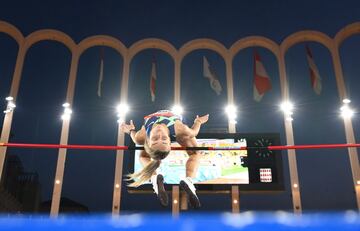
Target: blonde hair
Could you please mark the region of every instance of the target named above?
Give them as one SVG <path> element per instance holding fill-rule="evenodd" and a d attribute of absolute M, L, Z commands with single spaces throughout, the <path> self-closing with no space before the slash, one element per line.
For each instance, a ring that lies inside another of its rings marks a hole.
<path fill-rule="evenodd" d="M 127 186 L 132 187 L 137 187 L 145 183 L 150 180 L 151 176 L 155 173 L 156 169 L 159 167 L 162 159 L 166 158 L 170 151 L 163 151 L 151 149 L 148 144 L 147 139 L 145 139 L 144 146 L 146 153 L 150 156 L 152 160 L 140 171 L 136 173 L 128 174 L 127 177 L 128 182 L 132 180 L 135 181 L 131 183 Z"/>

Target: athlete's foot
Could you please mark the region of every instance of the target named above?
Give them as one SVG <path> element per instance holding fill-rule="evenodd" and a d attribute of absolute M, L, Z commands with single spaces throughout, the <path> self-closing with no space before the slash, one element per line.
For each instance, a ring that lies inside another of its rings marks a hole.
<path fill-rule="evenodd" d="M 158 175 L 154 175 L 151 177 L 151 181 L 153 186 L 154 192 L 156 193 L 159 200 L 162 206 L 167 206 L 168 204 L 168 196 L 166 190 L 165 192 L 164 184 L 164 180 L 163 175 L 159 174 Z"/>
<path fill-rule="evenodd" d="M 186 177 L 186 178 L 180 181 L 180 185 L 181 189 L 182 189 L 187 193 L 188 197 L 188 201 L 191 206 L 192 207 L 196 209 L 200 208 L 201 206 L 200 201 L 196 194 L 196 189 L 192 181 L 189 177 Z"/>

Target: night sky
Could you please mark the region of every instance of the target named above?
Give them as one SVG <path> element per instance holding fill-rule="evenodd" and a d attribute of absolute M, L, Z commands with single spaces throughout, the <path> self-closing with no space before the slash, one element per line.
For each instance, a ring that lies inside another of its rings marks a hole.
<path fill-rule="evenodd" d="M 317 30 L 332 37 L 345 26 L 360 21 L 360 2 L 355 0 L 335 1 L 284 1 L 247 0 L 243 1 L 184 1 L 145 1 L 46 1 L 4 1 L 0 8 L 0 19 L 15 26 L 26 36 L 40 29 L 55 29 L 66 33 L 77 43 L 90 36 L 102 34 L 115 37 L 128 47 L 141 39 L 150 38 L 164 39 L 179 48 L 188 41 L 199 38 L 212 38 L 228 48 L 239 39 L 253 35 L 264 36 L 280 44 L 288 35 L 303 30 Z M 343 121 L 339 116 L 340 103 L 330 53 L 322 44 L 310 42 L 297 44 L 289 49 L 286 55 L 286 67 L 291 99 L 296 105 L 293 124 L 295 144 L 346 143 Z M 35 143 L 60 143 L 62 105 L 65 100 L 71 57 L 70 51 L 62 44 L 51 41 L 42 41 L 29 48 L 25 61 L 12 126 L 10 142 Z M 81 56 L 78 70 L 68 144 L 116 145 L 117 128 L 115 108 L 120 96 L 123 60 L 121 56 L 110 48 L 104 48 L 104 70 L 103 95 L 100 99 L 96 94 L 100 67 L 100 47 L 94 47 L 85 51 Z M 303 210 L 333 210 L 356 209 L 356 202 L 347 150 L 319 150 L 297 151 L 299 175 Z M 222 109 L 227 101 L 225 63 L 220 55 L 210 50 L 197 50 L 187 55 L 181 64 L 181 102 L 184 107 L 186 120 L 190 123 L 197 114 L 210 113 L 210 121 L 203 127 L 204 131 L 227 128 L 227 119 Z M 239 109 L 237 132 L 278 132 L 285 145 L 285 131 L 282 112 L 278 108 L 281 98 L 278 65 L 275 56 L 265 48 L 257 48 L 272 82 L 272 89 L 259 104 L 253 100 L 253 47 L 238 52 L 233 62 L 234 97 Z M 115 162 L 115 151 L 68 151 L 62 195 L 88 206 L 91 212 L 111 212 Z M 138 53 L 131 63 L 130 70 L 128 103 L 131 107 L 130 117 L 140 127 L 143 115 L 159 109 L 169 108 L 173 104 L 174 64 L 169 55 L 162 51 L 150 49 Z M 26 172 L 39 172 L 43 201 L 50 200 L 53 186 L 58 150 L 40 150 L 8 149 L 8 154 L 16 154 L 21 158 Z M 360 35 L 355 35 L 342 42 L 340 52 L 346 86 L 353 107 L 360 111 Z M 241 195 L 240 202 L 241 210 L 292 210 L 287 159 L 284 154 L 284 175 L 286 191 L 275 195 Z M 14 39 L 2 33 L 0 37 L 0 99 L 4 99 L 9 94 L 18 48 Z M 129 195 L 124 190 L 122 198 L 122 211 L 160 211 L 171 210 L 161 208 L 154 195 Z M 307 43 L 311 48 L 322 79 L 323 91 L 319 97 L 311 88 L 305 49 Z M 229 196 L 199 195 L 205 211 L 230 211 L 231 205 Z M 202 77 L 202 58 L 204 54 L 216 71 L 224 90 L 219 97 L 210 88 L 207 79 Z M 151 67 L 151 61 L 154 56 L 157 61 L 157 100 L 152 104 L 148 87 Z M 360 119 L 355 115 L 353 124 L 356 140 L 360 138 Z M 128 173 L 129 157 L 124 155 L 124 174 Z M 3 100 L 4 110 L 7 103 Z"/>

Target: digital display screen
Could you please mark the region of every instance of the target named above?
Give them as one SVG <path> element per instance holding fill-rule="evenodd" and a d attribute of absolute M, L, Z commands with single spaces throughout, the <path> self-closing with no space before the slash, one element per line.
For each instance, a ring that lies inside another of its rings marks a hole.
<path fill-rule="evenodd" d="M 202 190 L 207 192 L 214 191 L 229 190 L 230 185 L 238 185 L 241 191 L 284 191 L 283 176 L 282 155 L 281 151 L 269 150 L 265 147 L 280 145 L 280 135 L 276 133 L 263 133 L 259 134 L 255 133 L 202 133 L 197 136 L 197 147 L 247 147 L 247 150 L 221 150 L 211 151 L 205 150 L 199 151 L 201 156 L 196 176 L 193 180 L 196 186 L 197 190 Z M 173 150 L 166 158 L 162 160 L 158 170 L 164 177 L 165 186 L 169 188 L 172 185 L 178 185 L 181 179 L 185 177 L 186 173 L 186 163 L 189 157 L 186 151 Z M 139 159 L 142 150 L 135 150 L 130 163 L 130 172 L 139 172 L 143 167 Z M 137 188 L 128 188 L 129 192 L 133 190 L 152 190 L 152 186 L 149 182 Z M 173 141 L 172 146 L 180 146 L 177 142 Z"/>
<path fill-rule="evenodd" d="M 197 171 L 196 178 L 193 179 L 195 183 L 200 184 L 249 184 L 249 174 L 248 167 L 244 167 L 244 160 L 247 156 L 247 150 L 225 151 L 206 151 L 197 151 L 200 153 L 201 157 L 199 161 L 199 166 Z M 161 164 L 159 170 L 164 177 L 164 182 L 168 184 L 178 184 L 180 180 L 185 177 L 186 171 L 186 163 L 189 157 L 186 151 L 171 151 L 167 157 L 161 161 Z M 197 139 L 198 147 L 242 147 L 246 146 L 246 139 Z M 139 160 L 141 150 L 137 150 L 135 153 L 135 172 L 140 171 L 143 167 Z M 179 146 L 175 141 L 172 144 L 173 147 Z"/>

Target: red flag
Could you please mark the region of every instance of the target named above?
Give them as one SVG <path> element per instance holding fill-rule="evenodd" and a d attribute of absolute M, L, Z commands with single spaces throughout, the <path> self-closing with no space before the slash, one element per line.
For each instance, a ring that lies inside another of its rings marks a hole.
<path fill-rule="evenodd" d="M 152 67 L 150 79 L 150 89 L 151 99 L 153 103 L 155 100 L 156 81 L 157 76 L 156 75 L 156 63 L 154 58 L 152 62 Z"/>
<path fill-rule="evenodd" d="M 309 65 L 310 77 L 311 85 L 313 89 L 317 95 L 320 95 L 322 89 L 321 78 L 317 67 L 314 61 L 312 53 L 309 47 L 309 46 L 306 45 L 306 50 L 308 63 Z"/>
<path fill-rule="evenodd" d="M 255 50 L 254 53 L 254 100 L 258 102 L 261 100 L 265 93 L 271 89 L 271 82 L 259 55 Z"/>

